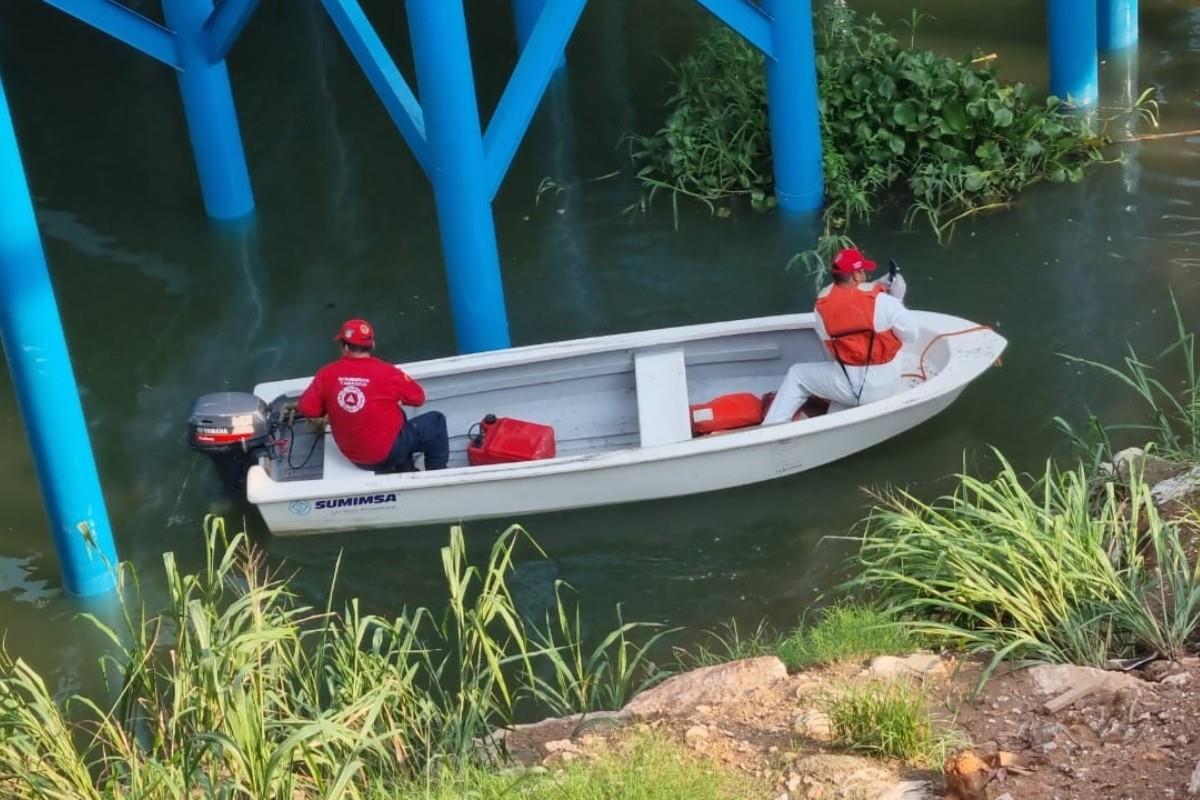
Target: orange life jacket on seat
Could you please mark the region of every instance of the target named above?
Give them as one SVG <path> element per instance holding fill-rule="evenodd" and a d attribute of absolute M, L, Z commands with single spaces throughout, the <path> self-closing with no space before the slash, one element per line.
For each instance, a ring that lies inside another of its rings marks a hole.
<path fill-rule="evenodd" d="M 893 331 L 874 331 L 875 308 L 878 295 L 886 290 L 881 286 L 875 286 L 865 292 L 855 284 L 833 284 L 827 293 L 816 301 L 815 310 L 820 316 L 830 338 L 826 343 L 833 357 L 845 366 L 863 366 L 889 363 L 901 349 L 902 343 Z"/>

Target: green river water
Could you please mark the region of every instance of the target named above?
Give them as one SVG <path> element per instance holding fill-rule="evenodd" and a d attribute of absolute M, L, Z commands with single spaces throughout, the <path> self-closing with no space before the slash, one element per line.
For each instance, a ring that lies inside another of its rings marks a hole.
<path fill-rule="evenodd" d="M 161 592 L 161 552 L 175 549 L 186 567 L 199 563 L 201 519 L 212 511 L 246 524 L 275 560 L 300 569 L 296 584 L 308 600 L 323 605 L 337 554 L 344 551 L 338 596 L 360 596 L 367 610 L 388 614 L 405 605 L 441 603 L 440 547 L 447 539 L 446 526 L 280 540 L 267 537 L 252 509 L 226 499 L 208 465 L 184 447 L 184 420 L 194 395 L 310 373 L 331 355 L 330 334 L 346 316 L 366 316 L 380 329 L 380 354 L 401 361 L 451 354 L 454 348 L 430 189 L 351 57 L 313 0 L 265 3 L 230 58 L 234 88 L 259 211 L 252 224 L 215 226 L 203 216 L 174 80 L 167 70 L 33 0 L 0 0 L 0 57 L 120 553 L 139 567 L 148 596 Z M 1200 311 L 1200 135 L 1125 145 L 1127 163 L 1092 170 L 1083 184 L 1037 187 L 1010 210 L 963 224 L 946 248 L 885 213 L 856 237 L 871 255 L 900 258 L 910 280 L 909 303 L 995 325 L 1010 341 L 1004 365 L 981 378 L 944 414 L 897 439 L 809 474 L 710 495 L 467 525 L 468 542 L 480 558 L 507 523 L 523 522 L 551 555 L 520 567 L 513 583 L 522 608 L 540 615 L 560 578 L 580 590 L 590 625 L 606 625 L 619 601 L 627 618 L 706 628 L 726 620 L 790 622 L 835 581 L 847 544 L 821 539 L 845 533 L 866 511 L 864 487 L 897 484 L 931 496 L 964 464 L 986 467 L 991 444 L 1028 469 L 1066 446 L 1051 417 L 1080 418 L 1085 405 L 1114 418 L 1133 414 L 1131 401 L 1113 383 L 1064 361 L 1059 353 L 1116 361 L 1127 341 L 1151 353 L 1171 340 L 1170 288 L 1190 323 Z M 494 206 L 514 344 L 808 309 L 812 281 L 783 264 L 811 242 L 811 226 L 743 210 L 724 220 L 685 204 L 677 232 L 667 202 L 645 217 L 622 213 L 638 196 L 620 139 L 629 130 L 651 131 L 661 120 L 667 69 L 709 21 L 692 0 L 592 0 L 568 51 L 569 71 L 551 90 Z M 88 684 L 99 645 L 76 614 L 110 607 L 64 596 L 8 375 L 0 370 L 0 628 L 10 652 L 30 659 L 61 690 Z M 1107 60 L 1101 74 L 1106 96 L 1119 98 L 1123 85 L 1156 86 L 1165 131 L 1200 128 L 1200 8 L 1183 0 L 1142 0 L 1142 39 L 1137 52 Z M 1002 76 L 1045 85 L 1044 8 L 1036 0 L 926 0 L 917 42 L 952 55 L 996 51 Z M 468 2 L 481 102 L 490 110 L 515 59 L 507 2 Z M 407 70 L 406 30 L 399 2 L 364 4 Z M 908 16 L 912 1 L 875 0 L 850 4 L 894 22 Z M 536 196 L 543 177 L 563 188 Z"/>

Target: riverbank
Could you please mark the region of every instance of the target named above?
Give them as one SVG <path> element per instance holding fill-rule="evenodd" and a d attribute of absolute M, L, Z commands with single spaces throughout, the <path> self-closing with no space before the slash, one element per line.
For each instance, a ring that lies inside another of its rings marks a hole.
<path fill-rule="evenodd" d="M 525 534 L 515 528 L 497 542 L 484 566 L 472 567 L 457 533 L 442 554 L 450 601 L 441 614 L 415 608 L 390 621 L 360 614 L 353 600 L 340 613 L 305 608 L 241 535 L 227 539 L 219 521 L 208 527 L 209 565 L 199 574 L 181 575 L 165 555 L 170 600 L 158 614 L 147 613 L 126 580 L 126 631 L 105 630 L 116 648 L 105 670 L 118 694 L 109 706 L 91 697 L 53 697 L 39 677 L 10 653 L 0 658 L 0 790 L 21 797 L 167 798 L 217 792 L 232 797 L 448 797 L 654 800 L 672 798 L 771 800 L 1050 800 L 1054 798 L 1183 797 L 1200 792 L 1200 666 L 1194 639 L 1200 604 L 1192 534 L 1200 471 L 1183 462 L 1126 450 L 1070 495 L 1077 473 L 1048 471 L 1044 478 L 976 480 L 966 507 L 960 495 L 909 509 L 949 526 L 957 513 L 977 524 L 986 510 L 998 545 L 1008 534 L 986 503 L 987 492 L 1006 487 L 1010 512 L 1022 510 L 1021 490 L 1044 498 L 1037 547 L 1073 540 L 1100 557 L 1085 563 L 1060 548 L 1033 566 L 1019 550 L 978 550 L 978 559 L 1010 554 L 1000 573 L 1011 595 L 980 585 L 992 618 L 969 611 L 970 593 L 962 583 L 958 608 L 916 616 L 859 604 L 831 606 L 812 623 L 782 635 L 725 627 L 703 645 L 676 652 L 674 667 L 650 660 L 670 630 L 621 620 L 607 636 L 585 636 L 560 585 L 556 607 L 541 625 L 518 614 L 505 583 Z M 1013 615 L 1012 598 L 1048 587 L 1029 568 L 1088 563 L 1098 572 L 1073 577 L 1102 588 L 1095 597 L 1068 585 L 1061 613 L 1081 623 L 1069 631 L 1044 614 L 1041 629 Z M 862 560 L 878 598 L 890 593 L 872 549 L 886 533 L 868 524 Z M 894 499 L 883 498 L 873 517 L 899 539 L 914 532 Z M 1147 603 L 1141 617 L 1122 606 L 1126 596 L 1096 576 L 1113 578 Z M 1100 655 L 1104 669 L 1067 664 L 1069 652 Z M 538 708 L 559 714 L 537 724 L 516 724 Z M 902 584 L 924 569 L 915 558 L 912 571 L 891 573 Z M 1063 634 L 1077 638 L 1074 652 L 1060 647 Z M 955 543 L 946 539 L 946 563 L 954 566 Z"/>

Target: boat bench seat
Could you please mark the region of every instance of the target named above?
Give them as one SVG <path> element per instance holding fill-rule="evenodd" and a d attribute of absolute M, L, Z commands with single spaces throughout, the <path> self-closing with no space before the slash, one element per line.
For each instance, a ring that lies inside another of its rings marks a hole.
<path fill-rule="evenodd" d="M 359 480 L 366 474 L 371 474 L 361 469 L 347 459 L 337 446 L 327 427 L 325 435 L 323 464 L 324 468 L 323 479 L 328 481 L 344 479 L 353 480 Z"/>
<path fill-rule="evenodd" d="M 639 433 L 641 446 L 646 447 L 690 440 L 692 436 L 688 403 L 688 393 L 685 360 L 682 348 L 678 345 L 635 352 L 634 357 L 636 383 Z"/>

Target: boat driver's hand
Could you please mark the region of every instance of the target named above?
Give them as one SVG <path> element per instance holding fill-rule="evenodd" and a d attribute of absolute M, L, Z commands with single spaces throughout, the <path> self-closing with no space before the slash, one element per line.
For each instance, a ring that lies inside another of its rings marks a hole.
<path fill-rule="evenodd" d="M 896 273 L 887 285 L 887 293 L 898 300 L 903 301 L 906 294 L 907 286 L 903 275 Z"/>

